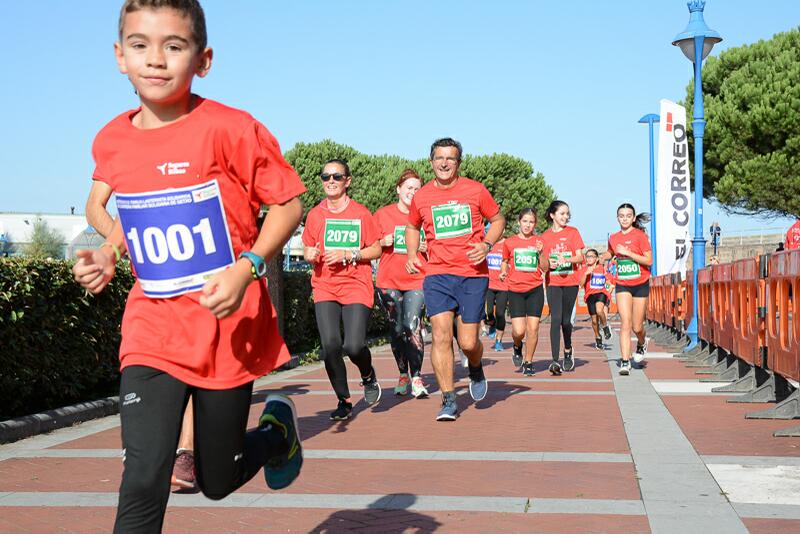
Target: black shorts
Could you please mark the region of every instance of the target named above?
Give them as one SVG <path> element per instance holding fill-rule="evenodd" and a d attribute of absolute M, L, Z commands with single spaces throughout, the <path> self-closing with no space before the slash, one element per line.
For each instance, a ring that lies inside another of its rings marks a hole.
<path fill-rule="evenodd" d="M 522 293 L 511 291 L 508 292 L 509 304 L 511 318 L 530 317 L 541 317 L 544 304 L 544 295 L 543 284 L 533 289 Z"/>
<path fill-rule="evenodd" d="M 630 293 L 633 298 L 645 298 L 649 297 L 650 288 L 649 280 L 641 284 L 632 286 L 625 286 L 618 284 L 616 286 L 616 290 L 617 294 L 622 293 Z"/>
<path fill-rule="evenodd" d="M 596 303 L 601 302 L 607 306 L 608 306 L 608 296 L 604 293 L 597 293 L 589 296 L 586 300 L 586 304 L 590 315 L 596 315 Z"/>

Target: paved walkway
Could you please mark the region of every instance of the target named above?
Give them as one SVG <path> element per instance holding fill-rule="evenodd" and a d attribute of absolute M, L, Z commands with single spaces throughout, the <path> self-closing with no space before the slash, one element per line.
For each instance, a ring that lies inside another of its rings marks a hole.
<path fill-rule="evenodd" d="M 166 519 L 165 532 L 405 532 L 409 533 L 472 532 L 800 532 L 800 438 L 772 438 L 773 430 L 793 426 L 791 421 L 745 420 L 744 413 L 761 409 L 763 405 L 725 403 L 727 396 L 709 392 L 713 384 L 700 383 L 694 371 L 653 346 L 645 368 L 626 378 L 616 376 L 617 348 L 604 353 L 592 348 L 592 332 L 584 318 L 579 318 L 575 339 L 576 371 L 553 379 L 547 371 L 548 342 L 543 339 L 537 351 L 536 377 L 524 378 L 511 366 L 509 334 L 502 353 L 486 348 L 486 373 L 491 382 L 488 398 L 475 404 L 468 396 L 465 370 L 458 369 L 461 416 L 455 424 L 434 422 L 440 401 L 428 360 L 423 371 L 433 396 L 419 400 L 391 395 L 397 369 L 387 346 L 375 350 L 376 368 L 385 390 L 379 405 L 369 410 L 359 401 L 351 421 L 333 424 L 327 417 L 336 402 L 320 363 L 260 379 L 257 390 L 281 390 L 292 395 L 298 407 L 307 459 L 302 474 L 288 490 L 278 493 L 268 490 L 261 475 L 221 503 L 197 495 L 172 494 Z M 110 417 L 0 447 L 0 532 L 110 532 L 121 471 L 118 417 Z M 361 398 L 355 368 L 348 366 L 355 400 Z M 260 411 L 261 392 L 255 397 L 250 420 L 255 423 Z"/>

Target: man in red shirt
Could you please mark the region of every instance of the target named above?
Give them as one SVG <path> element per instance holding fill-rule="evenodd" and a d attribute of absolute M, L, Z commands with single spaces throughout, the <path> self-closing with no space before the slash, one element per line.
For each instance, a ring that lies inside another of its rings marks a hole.
<path fill-rule="evenodd" d="M 417 256 L 421 227 L 427 236 L 429 261 L 426 265 L 423 287 L 426 308 L 432 324 L 432 338 L 431 361 L 443 396 L 442 407 L 436 418 L 440 421 L 453 421 L 457 416 L 457 410 L 453 379 L 453 318 L 458 315 L 457 335 L 459 345 L 469 360 L 470 394 L 477 402 L 485 397 L 488 387 L 481 363 L 483 348 L 478 338 L 480 321 L 484 318 L 484 301 L 488 283 L 488 268 L 485 258 L 503 232 L 506 223 L 497 204 L 484 185 L 458 174 L 462 156 L 462 146 L 450 137 L 434 141 L 430 153 L 431 163 L 436 179 L 421 188 L 413 198 L 405 234 L 408 258 L 406 268 L 411 274 L 419 271 L 421 263 Z M 484 237 L 484 219 L 488 219 L 490 226 Z"/>
<path fill-rule="evenodd" d="M 788 229 L 786 236 L 785 249 L 790 250 L 800 249 L 800 218 Z"/>

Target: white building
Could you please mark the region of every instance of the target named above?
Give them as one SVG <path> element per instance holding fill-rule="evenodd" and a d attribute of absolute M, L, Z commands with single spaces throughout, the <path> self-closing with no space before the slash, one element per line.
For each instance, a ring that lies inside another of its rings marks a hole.
<path fill-rule="evenodd" d="M 86 222 L 85 215 L 18 213 L 0 212 L 0 241 L 4 240 L 10 242 L 14 247 L 16 254 L 20 254 L 26 245 L 30 243 L 35 221 L 40 220 L 46 222 L 49 229 L 56 232 L 62 237 L 63 251 L 63 258 L 69 258 L 74 257 L 75 250 L 82 248 L 95 248 L 103 242 L 103 238 Z"/>

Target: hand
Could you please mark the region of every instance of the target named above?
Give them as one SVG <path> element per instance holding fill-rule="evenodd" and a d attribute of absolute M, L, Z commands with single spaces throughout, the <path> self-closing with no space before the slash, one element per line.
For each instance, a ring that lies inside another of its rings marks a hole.
<path fill-rule="evenodd" d="M 508 272 L 503 270 L 499 275 L 499 279 L 504 282 L 506 278 L 508 273 L 506 273 Z"/>
<path fill-rule="evenodd" d="M 416 257 L 409 257 L 406 263 L 406 271 L 410 274 L 417 274 L 421 272 L 420 269 L 422 267 L 422 263 L 420 259 Z"/>
<path fill-rule="evenodd" d="M 214 275 L 203 287 L 199 302 L 203 306 L 207 308 L 219 319 L 226 318 L 239 309 L 247 286 L 253 280 L 251 272 L 251 263 L 245 259 L 236 262 L 232 267 Z"/>
<path fill-rule="evenodd" d="M 538 252 L 541 253 L 544 247 L 544 245 L 542 241 L 541 240 L 537 240 L 536 245 L 535 247 Z"/>
<path fill-rule="evenodd" d="M 304 254 L 306 261 L 313 264 L 318 262 L 321 252 L 318 244 L 313 247 L 304 247 Z"/>
<path fill-rule="evenodd" d="M 559 258 L 557 255 L 556 258 L 550 257 L 548 259 L 549 269 L 551 270 L 555 270 L 558 268 L 559 264 Z"/>
<path fill-rule="evenodd" d="M 616 254 L 622 256 L 630 256 L 631 250 L 627 247 L 624 245 L 618 245 L 616 249 Z"/>
<path fill-rule="evenodd" d="M 426 253 L 428 249 L 427 242 L 428 241 L 421 241 L 418 248 L 418 252 L 421 253 Z"/>
<path fill-rule="evenodd" d="M 380 243 L 381 246 L 386 247 L 392 246 L 394 241 L 394 234 L 388 234 L 383 237 L 383 238 Z"/>
<path fill-rule="evenodd" d="M 324 254 L 323 260 L 326 265 L 332 266 L 338 263 L 341 264 L 346 256 L 346 250 L 326 250 Z"/>
<path fill-rule="evenodd" d="M 488 253 L 490 248 L 487 243 L 483 242 L 473 243 L 472 248 L 467 254 L 468 259 L 475 265 L 479 264 L 484 261 Z"/>
<path fill-rule="evenodd" d="M 110 256 L 100 248 L 95 250 L 80 250 L 76 252 L 77 261 L 73 268 L 74 279 L 84 288 L 93 294 L 98 294 L 104 289 L 113 277 L 115 273 L 115 267 L 114 254 L 112 251 Z"/>

